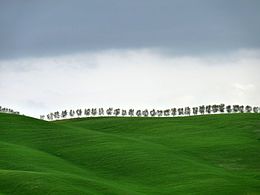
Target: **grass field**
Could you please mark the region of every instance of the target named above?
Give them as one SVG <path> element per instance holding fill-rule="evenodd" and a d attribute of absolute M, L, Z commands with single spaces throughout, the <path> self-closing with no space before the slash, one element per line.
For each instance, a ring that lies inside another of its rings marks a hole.
<path fill-rule="evenodd" d="M 260 194 L 260 114 L 231 114 L 170 118 L 95 118 L 77 119 L 48 122 L 18 115 L 0 114 L 0 194 L 76 194 L 201 194 Z"/>

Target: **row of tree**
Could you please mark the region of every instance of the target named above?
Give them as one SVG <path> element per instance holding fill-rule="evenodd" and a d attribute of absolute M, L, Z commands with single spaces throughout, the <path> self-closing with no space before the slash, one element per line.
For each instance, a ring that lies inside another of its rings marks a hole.
<path fill-rule="evenodd" d="M 172 108 L 170 109 L 160 110 L 154 109 L 150 110 L 146 109 L 142 110 L 128 109 L 129 110 L 116 108 L 117 109 L 110 108 L 106 109 L 102 108 L 91 108 L 85 109 L 69 110 L 65 110 L 60 112 L 58 111 L 44 115 L 39 116 L 42 119 L 53 120 L 69 118 L 82 117 L 108 116 L 127 116 L 134 117 L 132 116 L 143 117 L 155 117 L 184 116 L 209 114 L 214 113 L 252 113 L 250 112 L 259 113 L 260 111 L 260 107 L 254 107 L 247 105 L 248 106 L 238 105 L 229 105 L 225 106 L 224 104 L 218 104 L 220 105 L 214 104 L 216 105 L 204 105 L 197 107 Z"/>
<path fill-rule="evenodd" d="M 14 109 L 7 108 L 0 106 L 0 113 L 4 113 L 17 114 L 21 114 L 19 112 L 12 110 Z"/>

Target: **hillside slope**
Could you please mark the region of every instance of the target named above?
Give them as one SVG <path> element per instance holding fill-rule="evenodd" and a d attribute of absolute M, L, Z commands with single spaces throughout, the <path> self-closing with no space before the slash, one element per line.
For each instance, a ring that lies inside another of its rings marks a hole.
<path fill-rule="evenodd" d="M 22 116 L 5 114 L 0 114 L 0 194 L 260 194 L 260 114 L 242 114 L 216 115 L 176 118 L 92 118 L 67 120 L 52 122 L 48 122 Z"/>

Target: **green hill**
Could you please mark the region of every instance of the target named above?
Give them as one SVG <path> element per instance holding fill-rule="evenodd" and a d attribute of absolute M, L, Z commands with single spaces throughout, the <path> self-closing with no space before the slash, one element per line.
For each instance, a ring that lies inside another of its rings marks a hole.
<path fill-rule="evenodd" d="M 6 114 L 0 114 L 0 194 L 81 194 L 227 194 L 260 194 L 260 114 L 230 114 L 175 118 L 92 118 L 67 120 L 52 122 L 48 122 L 28 117 Z"/>

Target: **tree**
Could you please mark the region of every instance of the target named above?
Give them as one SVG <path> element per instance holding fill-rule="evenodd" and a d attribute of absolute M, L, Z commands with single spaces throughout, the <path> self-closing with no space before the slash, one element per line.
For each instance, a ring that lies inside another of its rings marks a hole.
<path fill-rule="evenodd" d="M 89 116 L 91 111 L 89 110 L 91 109 L 85 109 L 84 112 L 85 115 L 88 116 Z"/>
<path fill-rule="evenodd" d="M 114 108 L 109 108 L 106 110 L 106 114 L 109 116 L 112 115 L 113 109 Z"/>
<path fill-rule="evenodd" d="M 189 115 L 190 117 L 190 109 L 191 111 L 190 107 L 185 107 L 185 112 L 184 110 L 185 114 L 185 115 Z"/>
<path fill-rule="evenodd" d="M 122 111 L 122 116 L 126 116 L 127 114 L 127 112 L 124 108 Z"/>
<path fill-rule="evenodd" d="M 203 105 L 199 107 L 199 110 L 200 114 L 204 114 L 205 112 L 205 106 Z"/>
<path fill-rule="evenodd" d="M 170 114 L 170 109 L 167 109 L 162 112 L 164 112 L 164 116 L 169 116 Z"/>
<path fill-rule="evenodd" d="M 155 109 L 154 109 L 150 111 L 150 116 L 154 117 L 156 114 L 156 113 Z"/>
<path fill-rule="evenodd" d="M 219 110 L 221 113 L 225 112 L 225 104 L 220 104 L 219 106 Z"/>
<path fill-rule="evenodd" d="M 259 111 L 259 107 L 254 107 L 253 110 L 254 113 L 258 113 Z"/>
<path fill-rule="evenodd" d="M 128 115 L 132 117 L 133 115 L 134 117 L 134 109 L 129 109 L 128 114 Z"/>
<path fill-rule="evenodd" d="M 244 112 L 244 106 L 242 105 L 243 106 L 239 106 L 239 112 L 242 113 Z"/>
<path fill-rule="evenodd" d="M 233 112 L 236 113 L 239 111 L 239 105 L 233 105 Z"/>
<path fill-rule="evenodd" d="M 47 119 L 49 120 L 53 120 L 53 118 L 54 114 L 52 113 L 51 113 L 47 115 Z"/>
<path fill-rule="evenodd" d="M 207 105 L 206 107 L 206 111 L 209 115 L 211 112 L 211 105 Z"/>
<path fill-rule="evenodd" d="M 247 113 L 253 112 L 252 111 L 252 107 L 248 105 L 247 104 L 246 108 L 245 108 Z"/>
<path fill-rule="evenodd" d="M 62 111 L 61 116 L 62 118 L 66 118 L 67 114 L 67 110 L 63 110 L 65 111 Z"/>
<path fill-rule="evenodd" d="M 140 117 L 142 113 L 141 114 L 141 110 L 137 110 L 136 112 L 136 116 Z"/>
<path fill-rule="evenodd" d="M 157 110 L 158 117 L 161 117 L 163 115 L 163 111 L 161 110 Z"/>
<path fill-rule="evenodd" d="M 119 108 L 114 110 L 114 115 L 117 116 L 120 114 L 120 109 Z"/>
<path fill-rule="evenodd" d="M 59 111 L 57 111 L 54 113 L 54 117 L 55 119 L 59 119 L 60 117 Z"/>
<path fill-rule="evenodd" d="M 78 116 L 81 116 L 82 112 L 82 110 L 81 109 L 77 109 L 76 112 Z"/>
<path fill-rule="evenodd" d="M 70 110 L 70 113 L 69 113 L 72 118 L 75 114 L 75 111 L 74 110 Z"/>
<path fill-rule="evenodd" d="M 212 106 L 212 109 L 213 113 L 217 113 L 219 110 L 219 106 L 215 104 L 215 105 Z"/>
<path fill-rule="evenodd" d="M 232 111 L 231 105 L 228 105 L 227 107 L 226 105 L 226 109 L 227 113 L 231 113 Z"/>
<path fill-rule="evenodd" d="M 148 110 L 146 108 L 145 111 L 144 109 L 142 113 L 144 117 L 147 117 L 149 114 Z"/>
<path fill-rule="evenodd" d="M 171 111 L 171 115 L 174 116 L 176 115 L 177 109 L 176 108 L 172 108 Z"/>
<path fill-rule="evenodd" d="M 184 111 L 183 112 L 183 108 L 178 108 L 178 115 L 183 115 Z"/>
<path fill-rule="evenodd" d="M 198 114 L 198 107 L 194 107 L 192 108 L 193 110 L 193 114 L 196 115 Z"/>
<path fill-rule="evenodd" d="M 103 108 L 99 108 L 98 111 L 99 116 L 104 115 L 104 109 Z"/>
<path fill-rule="evenodd" d="M 97 109 L 96 108 L 93 108 L 91 109 L 91 113 L 94 117 L 97 113 Z"/>

